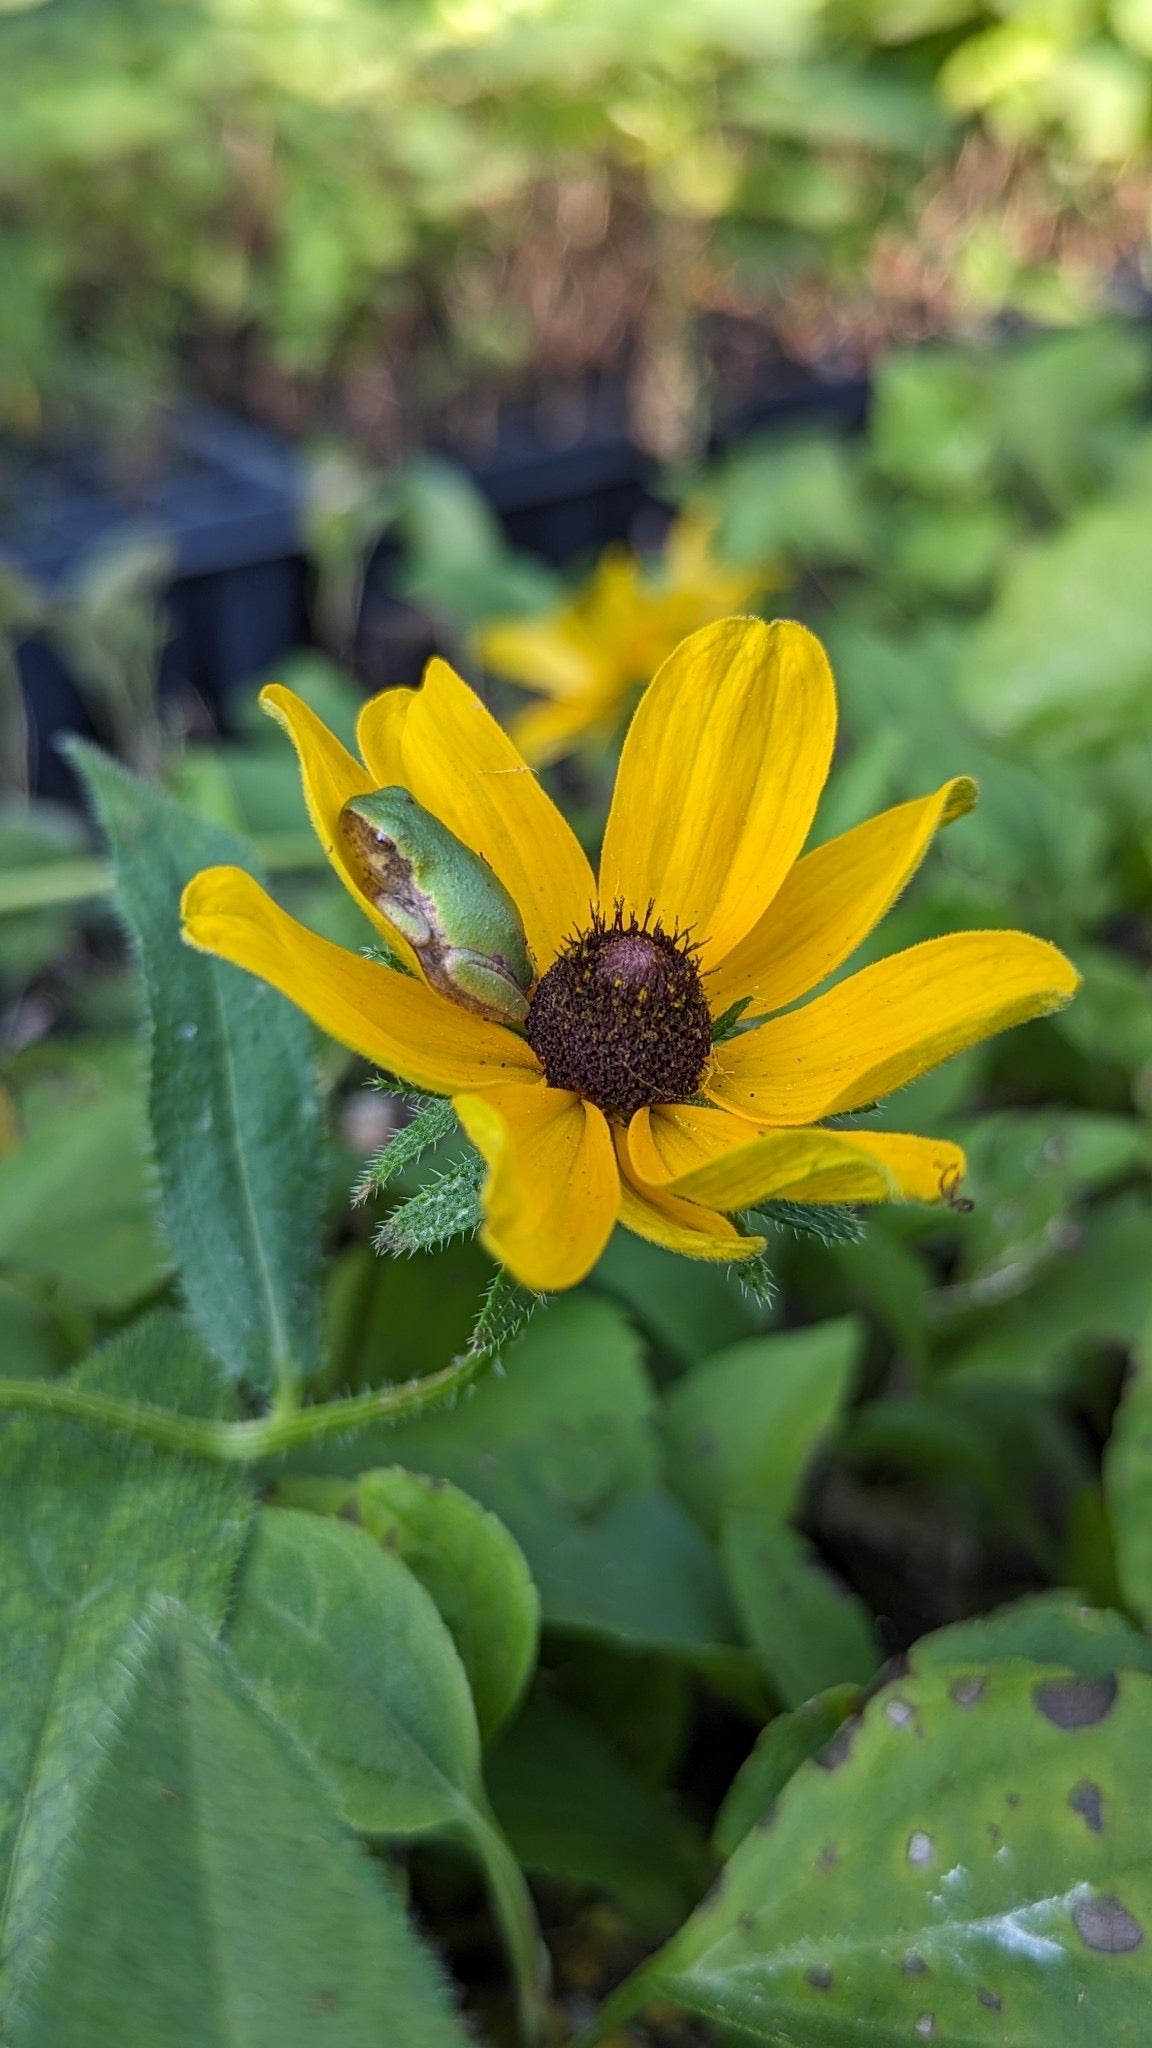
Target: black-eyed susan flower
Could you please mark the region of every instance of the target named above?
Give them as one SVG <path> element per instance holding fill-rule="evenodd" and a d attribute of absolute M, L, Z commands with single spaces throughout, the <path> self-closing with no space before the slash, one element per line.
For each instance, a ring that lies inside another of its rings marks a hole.
<path fill-rule="evenodd" d="M 714 552 L 711 524 L 696 513 L 681 514 L 670 529 L 658 565 L 648 565 L 626 545 L 606 548 L 585 587 L 554 611 L 538 617 L 494 619 L 478 634 L 478 652 L 488 668 L 533 693 L 535 701 L 513 718 L 509 729 L 524 758 L 535 767 L 547 765 L 586 743 L 604 743 L 615 736 L 634 698 L 686 635 L 741 608 L 775 580 L 773 571 L 726 566 Z"/>
<path fill-rule="evenodd" d="M 910 879 L 937 829 L 971 807 L 975 786 L 962 776 L 801 855 L 832 757 L 836 713 L 833 679 L 820 643 L 800 625 L 731 618 L 696 632 L 667 660 L 641 701 L 625 741 L 596 879 L 569 825 L 475 694 L 441 661 L 432 662 L 421 689 L 387 691 L 363 707 L 356 760 L 293 693 L 273 685 L 263 701 L 296 743 L 312 822 L 341 878 L 413 972 L 405 973 L 322 940 L 290 917 L 241 869 L 210 868 L 189 884 L 183 907 L 189 941 L 267 979 L 340 1041 L 421 1090 L 448 1096 L 487 1165 L 482 1236 L 491 1253 L 532 1290 L 573 1286 L 596 1262 L 616 1223 L 689 1257 L 734 1262 L 762 1249 L 733 1218 L 769 1199 L 830 1203 L 948 1199 L 965 1172 L 962 1152 L 941 1140 L 825 1123 L 885 1095 L 967 1046 L 1069 1000 L 1077 972 L 1051 944 L 1013 931 L 964 932 L 929 941 L 868 966 L 795 1007 L 849 958 Z M 501 1023 L 429 983 L 410 942 L 370 899 L 340 817 L 348 803 L 380 788 L 405 792 L 489 867 L 521 919 L 531 965 L 522 1025 Z M 723 1022 L 738 1005 L 751 1026 L 725 1036 Z"/>

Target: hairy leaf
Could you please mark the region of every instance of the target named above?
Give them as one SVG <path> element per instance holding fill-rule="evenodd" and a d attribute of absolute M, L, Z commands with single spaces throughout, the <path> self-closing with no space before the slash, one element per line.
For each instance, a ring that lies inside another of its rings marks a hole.
<path fill-rule="evenodd" d="M 225 861 L 253 870 L 252 852 L 229 832 L 200 820 L 90 747 L 76 743 L 71 750 L 111 844 L 120 906 L 137 946 L 150 1023 L 150 1111 L 165 1230 L 191 1312 L 211 1348 L 233 1377 L 262 1387 L 287 1386 L 313 1372 L 319 1357 L 319 1217 L 324 1181 L 309 1028 L 300 1013 L 262 982 L 225 963 L 191 952 L 179 938 L 181 888 L 199 868 Z"/>
<path fill-rule="evenodd" d="M 249 1510 L 248 1490 L 239 1476 L 220 1468 L 88 1433 L 74 1424 L 39 1418 L 7 1421 L 0 1439 L 0 1624 L 4 1645 L 0 1739 L 0 1870 L 3 1874 L 0 1943 L 8 1999 L 19 1999 L 43 1952 L 46 1907 L 58 1889 L 76 1829 L 84 1816 L 102 1751 L 126 1692 L 125 1645 L 142 1610 L 158 1596 L 176 1597 L 213 1625 L 223 1619 L 231 1575 L 244 1540 Z M 88 1388 L 206 1414 L 217 1412 L 217 1373 L 186 1326 L 171 1312 L 157 1312 L 129 1329 L 81 1368 L 76 1382 Z"/>
<path fill-rule="evenodd" d="M 438 1971 L 406 1923 L 402 1909 L 336 1818 L 302 1756 L 241 1687 L 221 1650 L 178 1610 L 145 1635 L 136 1654 L 128 1698 L 110 1734 L 66 1877 L 51 1912 L 47 1969 L 10 2040 L 18 2048 L 315 2048 L 363 2048 L 393 2038 L 409 2048 L 465 2048 Z"/>

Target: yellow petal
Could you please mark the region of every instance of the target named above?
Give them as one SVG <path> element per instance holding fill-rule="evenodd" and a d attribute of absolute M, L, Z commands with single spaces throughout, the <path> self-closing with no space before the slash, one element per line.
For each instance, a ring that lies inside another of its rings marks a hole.
<path fill-rule="evenodd" d="M 766 1125 L 802 1125 L 861 1106 L 900 1087 L 965 1048 L 1018 1023 L 1063 1007 L 1080 983 L 1075 968 L 1054 946 L 1028 935 L 1010 931 L 963 932 L 925 942 L 864 969 L 802 1007 L 716 1046 L 707 1092 L 718 1102 Z"/>
<path fill-rule="evenodd" d="M 830 764 L 836 719 L 833 678 L 821 645 L 804 627 L 792 623 L 729 618 L 689 636 L 666 661 L 640 703 L 625 741 L 601 861 L 601 901 L 610 906 L 618 897 L 641 915 L 650 900 L 666 926 L 692 927 L 707 967 L 719 963 L 762 916 L 804 844 Z"/>
<path fill-rule="evenodd" d="M 345 855 L 336 825 L 342 806 L 351 798 L 378 786 L 371 772 L 354 759 L 305 702 L 281 684 L 266 685 L 260 696 L 261 707 L 285 730 L 297 751 L 307 809 L 314 829 L 331 864 L 366 918 L 377 928 L 393 952 L 417 972 L 421 970 L 409 943 L 363 894 Z"/>
<path fill-rule="evenodd" d="M 622 1131 L 614 1132 L 621 1177 L 620 1222 L 636 1235 L 681 1255 L 721 1263 L 733 1263 L 751 1257 L 764 1248 L 764 1238 L 742 1235 L 723 1214 L 670 1194 L 663 1189 L 642 1183 L 633 1171 Z"/>
<path fill-rule="evenodd" d="M 509 680 L 543 694 L 563 699 L 596 689 L 599 679 L 599 666 L 590 647 L 581 645 L 578 637 L 552 618 L 496 619 L 480 631 L 477 648 L 483 664 Z"/>
<path fill-rule="evenodd" d="M 752 995 L 756 1011 L 782 1009 L 824 980 L 864 941 L 915 873 L 938 828 L 965 814 L 976 800 L 976 785 L 967 777 L 951 779 L 934 794 L 893 807 L 811 852 L 794 865 L 765 914 L 713 973 L 707 983 L 710 1004 L 717 1016 L 742 996 Z"/>
<path fill-rule="evenodd" d="M 403 780 L 416 798 L 471 848 L 487 860 L 518 906 L 538 972 L 543 973 L 574 926 L 586 927 L 595 892 L 591 869 L 574 833 L 506 735 L 470 688 L 440 659 L 430 662 L 421 690 L 415 692 L 402 730 Z"/>
<path fill-rule="evenodd" d="M 409 711 L 417 693 L 409 688 L 397 687 L 382 691 L 366 701 L 360 711 L 357 723 L 357 744 L 372 776 L 370 787 L 376 789 L 404 784 L 402 745 L 403 734 Z"/>
<path fill-rule="evenodd" d="M 537 769 L 567 756 L 586 738 L 607 736 L 620 718 L 619 704 L 614 697 L 607 705 L 599 695 L 594 698 L 582 698 L 572 702 L 541 698 L 513 716 L 509 723 L 509 732 L 524 759 Z"/>
<path fill-rule="evenodd" d="M 750 1142 L 749 1120 L 735 1112 L 716 1106 L 677 1104 L 641 1109 L 633 1115 L 627 1130 L 627 1151 L 635 1176 L 646 1185 L 667 1186 L 688 1173 Z"/>
<path fill-rule="evenodd" d="M 723 1210 L 741 1210 L 765 1201 L 786 1199 L 822 1203 L 916 1200 L 932 1202 L 952 1198 L 966 1170 L 963 1152 L 947 1141 L 884 1133 L 834 1131 L 811 1128 L 763 1132 L 671 1178 L 672 1192 L 694 1201 L 708 1202 Z"/>
<path fill-rule="evenodd" d="M 440 1093 L 487 1086 L 514 1076 L 540 1072 L 530 1048 L 514 1034 L 445 1000 L 421 981 L 400 974 L 311 933 L 281 909 L 250 875 L 234 866 L 204 870 L 189 882 L 182 903 L 185 936 L 190 944 L 260 976 L 301 1008 L 323 1031 L 371 1061 L 420 1088 Z"/>
<path fill-rule="evenodd" d="M 541 1292 L 561 1291 L 580 1282 L 597 1261 L 615 1225 L 619 1207 L 619 1179 L 608 1125 L 602 1113 L 577 1095 L 545 1086 L 513 1082 L 478 1095 L 457 1096 L 454 1105 L 463 1127 L 490 1167 L 482 1198 L 485 1221 L 480 1235 L 489 1252 L 527 1288 Z"/>

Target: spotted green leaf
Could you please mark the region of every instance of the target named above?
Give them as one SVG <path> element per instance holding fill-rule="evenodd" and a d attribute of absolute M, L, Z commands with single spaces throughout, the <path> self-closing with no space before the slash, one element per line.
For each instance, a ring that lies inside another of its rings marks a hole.
<path fill-rule="evenodd" d="M 776 1798 L 800 1764 L 827 1744 L 846 1719 L 859 1711 L 863 1696 L 858 1685 L 838 1685 L 808 1700 L 793 1711 L 780 1714 L 765 1727 L 727 1793 L 713 1830 L 713 1839 L 722 1853 L 731 1854 L 753 1826 L 766 1818 Z"/>
<path fill-rule="evenodd" d="M 978 1662 L 1020 1659 L 1061 1665 L 1087 1678 L 1122 1670 L 1140 1671 L 1152 1675 L 1152 1640 L 1138 1632 L 1116 1611 L 1090 1607 L 1065 1590 L 1057 1589 L 1008 1604 L 992 1613 L 937 1630 L 916 1643 L 908 1657 L 914 1672 L 969 1665 Z"/>
<path fill-rule="evenodd" d="M 239 1684 L 227 1659 L 185 1612 L 171 1609 L 134 1646 L 128 1699 L 97 1755 L 96 1781 L 63 1882 L 50 1905 L 44 1975 L 6 2040 L 17 2048 L 161 2048 L 365 2048 L 390 2038 L 409 2048 L 465 2048 L 442 1978 L 406 1923 L 401 1907 L 342 1826 L 300 1753 Z"/>
<path fill-rule="evenodd" d="M 784 1787 L 767 1826 L 753 1831 L 736 1851 L 714 1893 L 660 1954 L 608 2004 L 598 2034 L 653 1998 L 667 1999 L 743 2039 L 785 2048 L 902 2048 L 922 2040 L 947 2048 L 1143 2048 L 1152 1988 L 1152 1855 L 1141 1792 L 1152 1729 L 1152 1680 L 1141 1674 L 1086 1678 L 1046 1664 L 973 1662 L 961 1668 L 904 1678 L 886 1688 Z"/>

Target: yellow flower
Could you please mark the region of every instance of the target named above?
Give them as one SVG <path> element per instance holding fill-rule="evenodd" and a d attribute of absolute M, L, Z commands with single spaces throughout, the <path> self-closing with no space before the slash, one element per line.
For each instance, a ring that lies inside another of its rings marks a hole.
<path fill-rule="evenodd" d="M 372 788 L 400 784 L 490 865 L 518 906 L 539 979 L 523 1034 L 459 1006 L 422 980 L 327 942 L 291 919 L 246 872 L 221 866 L 194 877 L 182 905 L 190 942 L 265 977 L 338 1040 L 422 1090 L 448 1095 L 487 1165 L 482 1236 L 490 1252 L 530 1289 L 563 1290 L 589 1273 L 617 1223 L 687 1256 L 732 1262 L 760 1250 L 763 1240 L 741 1234 L 731 1215 L 779 1197 L 821 1203 L 948 1199 L 964 1174 L 964 1155 L 949 1142 L 872 1130 L 821 1128 L 823 1120 L 868 1104 L 985 1036 L 1061 1006 L 1077 989 L 1078 974 L 1052 945 L 1018 932 L 966 932 L 934 939 L 867 967 L 794 1009 L 856 949 L 910 879 L 937 829 L 971 807 L 976 790 L 965 777 L 891 809 L 800 858 L 832 756 L 836 714 L 833 679 L 820 643 L 800 625 L 731 618 L 698 631 L 667 660 L 641 702 L 625 741 L 596 882 L 571 828 L 478 698 L 442 661 L 432 662 L 420 690 L 389 690 L 362 708 L 357 761 L 291 691 L 272 685 L 262 699 L 297 745 L 311 819 L 339 875 L 394 947 L 407 949 L 357 889 L 337 832 L 341 806 Z M 755 1026 L 709 1045 L 710 1023 L 746 997 Z"/>
<path fill-rule="evenodd" d="M 486 666 L 535 693 L 538 700 L 511 720 L 511 733 L 524 758 L 537 768 L 547 765 L 586 741 L 609 741 L 625 716 L 631 699 L 689 633 L 742 607 L 776 579 L 768 570 L 733 569 L 719 562 L 711 548 L 712 526 L 698 515 L 685 514 L 676 521 L 668 534 L 659 576 L 654 577 L 631 549 L 620 545 L 605 550 L 584 590 L 547 616 L 493 620 L 479 634 L 478 650 Z"/>

